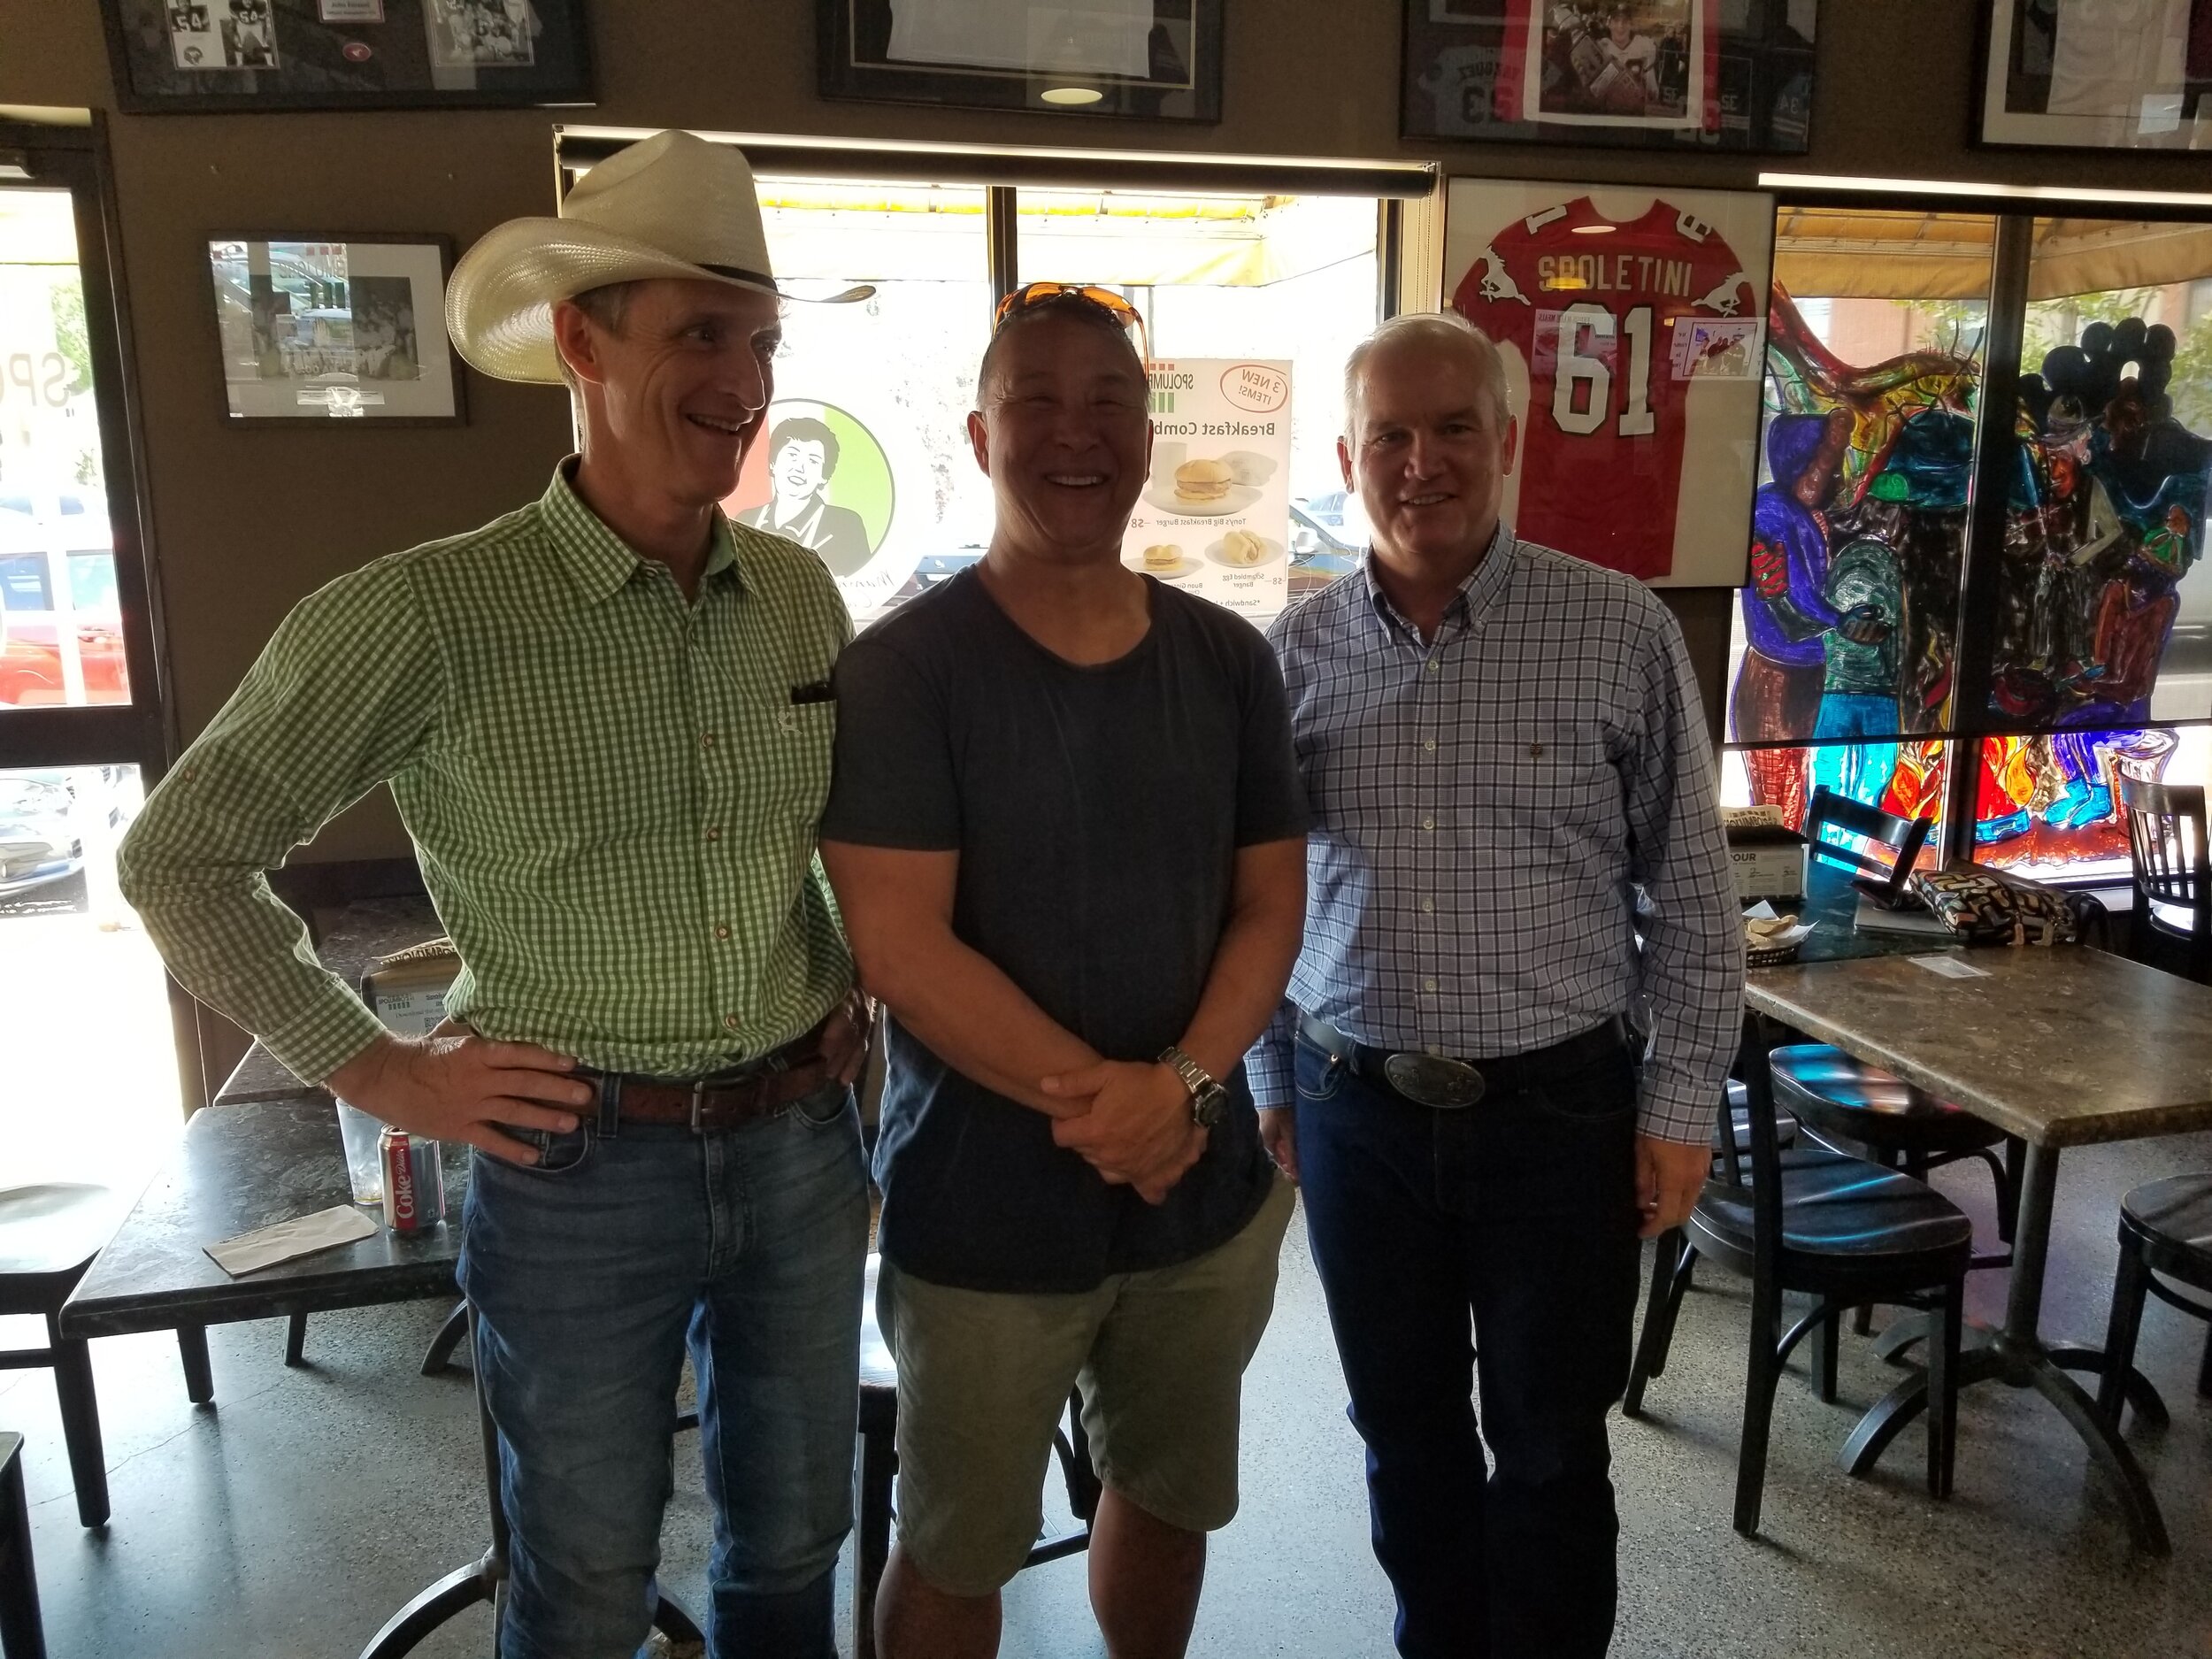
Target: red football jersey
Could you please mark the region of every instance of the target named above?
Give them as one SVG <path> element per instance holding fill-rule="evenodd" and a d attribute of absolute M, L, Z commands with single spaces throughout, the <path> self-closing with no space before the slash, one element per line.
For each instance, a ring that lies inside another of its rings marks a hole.
<path fill-rule="evenodd" d="M 1685 319 L 1755 319 L 1758 297 L 1736 256 L 1713 228 L 1660 198 L 1633 222 L 1609 221 L 1586 196 L 1530 216 L 1499 233 L 1459 283 L 1453 307 L 1497 342 L 1517 349 L 1528 369 L 1531 405 L 1522 421 L 1517 535 L 1649 580 L 1671 573 L 1691 365 L 1675 344 Z M 1733 342 L 1750 360 L 1732 372 L 1759 373 L 1757 338 Z"/>

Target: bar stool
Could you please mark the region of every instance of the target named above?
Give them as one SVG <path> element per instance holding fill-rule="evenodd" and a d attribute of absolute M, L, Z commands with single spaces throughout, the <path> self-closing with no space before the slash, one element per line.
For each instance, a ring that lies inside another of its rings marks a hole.
<path fill-rule="evenodd" d="M 46 1659 L 20 1458 L 23 1440 L 20 1434 L 0 1432 L 0 1654 L 6 1659 Z"/>
<path fill-rule="evenodd" d="M 0 1315 L 39 1315 L 47 1322 L 47 1347 L 0 1352 L 0 1369 L 50 1367 L 54 1371 L 64 1435 L 81 1524 L 88 1528 L 104 1525 L 110 1516 L 109 1493 L 88 1341 L 62 1338 L 58 1318 L 64 1302 L 120 1223 L 126 1205 L 110 1188 L 85 1184 L 44 1183 L 0 1189 Z M 213 1397 L 204 1327 L 192 1325 L 176 1332 L 190 1401 L 202 1404 Z"/>
<path fill-rule="evenodd" d="M 2131 1372 L 2141 1317 L 2147 1297 L 2152 1295 L 2193 1317 L 2212 1322 L 2212 1306 L 2182 1296 L 2154 1277 L 2159 1274 L 2212 1294 L 2212 1172 L 2175 1176 L 2132 1189 L 2122 1201 L 2118 1230 L 2121 1253 L 2114 1289 L 2098 1404 L 2116 1430 Z M 2212 1398 L 2212 1329 L 2208 1329 L 2197 1385 L 2200 1395 Z"/>
<path fill-rule="evenodd" d="M 859 1370 L 858 1449 L 856 1479 L 856 1561 L 852 1653 L 855 1659 L 875 1659 L 873 1608 L 889 1551 L 897 1462 L 895 1446 L 897 1404 L 895 1363 L 879 1325 L 876 1311 L 880 1256 L 871 1253 L 866 1263 Z M 1035 1545 L 1023 1563 L 1025 1569 L 1087 1549 L 1102 1487 L 1091 1461 L 1083 1425 L 1080 1392 L 1071 1396 L 1066 1432 L 1055 1432 L 1054 1448 L 1065 1485 L 1070 1508 L 1081 1525 L 1079 1529 Z"/>

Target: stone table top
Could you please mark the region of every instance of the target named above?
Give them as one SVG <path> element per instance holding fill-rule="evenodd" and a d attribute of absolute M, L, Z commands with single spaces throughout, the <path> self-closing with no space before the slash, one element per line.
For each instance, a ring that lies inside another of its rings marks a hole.
<path fill-rule="evenodd" d="M 439 936 L 442 929 L 427 897 L 397 897 L 356 902 L 345 909 L 342 918 L 317 946 L 317 953 L 326 967 L 355 986 L 373 961 Z M 257 1041 L 214 1097 L 214 1105 L 289 1098 L 317 1089 L 314 1081 L 297 1078 Z"/>
<path fill-rule="evenodd" d="M 1887 956 L 1755 970 L 1747 975 L 1746 998 L 1753 1008 L 1888 1070 L 2034 1144 L 2054 1148 L 2212 1129 L 2212 989 L 2123 958 L 2080 947 L 1999 948 L 1922 957 Z M 1922 964 L 1952 960 L 1981 971 L 1976 978 L 1943 978 Z"/>
<path fill-rule="evenodd" d="M 281 1100 L 209 1107 L 194 1115 L 169 1165 L 152 1183 L 73 1291 L 60 1317 L 65 1336 L 92 1337 L 418 1299 L 453 1297 L 462 1206 L 469 1177 L 469 1147 L 451 1142 L 442 1147 L 447 1205 L 446 1222 L 416 1234 L 396 1235 L 380 1226 L 376 1234 L 233 1279 L 206 1254 L 204 1247 L 267 1225 L 349 1202 L 349 1191 L 335 1110 L 327 1095 L 317 1094 Z"/>

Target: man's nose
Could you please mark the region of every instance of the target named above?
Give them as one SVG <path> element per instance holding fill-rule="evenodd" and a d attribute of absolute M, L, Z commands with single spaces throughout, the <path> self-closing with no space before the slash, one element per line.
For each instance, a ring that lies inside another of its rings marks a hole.
<path fill-rule="evenodd" d="M 748 349 L 734 354 L 727 379 L 727 389 L 736 396 L 748 412 L 758 412 L 770 401 L 772 381 L 772 372 L 768 364 L 754 350 Z"/>

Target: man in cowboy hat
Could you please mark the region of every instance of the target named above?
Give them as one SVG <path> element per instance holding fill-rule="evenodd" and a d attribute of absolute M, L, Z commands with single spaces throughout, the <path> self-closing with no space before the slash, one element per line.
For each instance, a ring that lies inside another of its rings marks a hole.
<path fill-rule="evenodd" d="M 121 850 L 124 887 L 182 983 L 261 1038 L 290 1068 L 403 1130 L 476 1147 L 460 1277 L 478 1316 L 476 1364 L 500 1437 L 512 1549 L 501 1652 L 510 1659 L 610 1659 L 635 1651 L 650 1620 L 680 1371 L 687 1346 L 697 1380 L 707 1488 L 717 1507 L 710 1652 L 830 1655 L 833 1568 L 848 1526 L 859 1308 L 868 1215 L 858 1128 L 849 1087 L 864 1045 L 849 958 L 814 855 L 836 718 L 827 679 L 850 627 L 831 578 L 814 555 L 721 515 L 768 405 L 780 311 L 749 168 L 736 151 L 672 132 L 634 146 L 591 171 L 554 218 L 516 220 L 487 234 L 453 273 L 448 322 L 460 352 L 487 374 L 572 387 L 584 442 L 537 501 L 478 530 L 375 561 L 296 606 L 234 697 L 152 795 Z M 448 1001 L 454 1025 L 420 1041 L 395 1038 L 314 956 L 264 876 L 348 803 L 388 781 L 465 966 Z"/>

